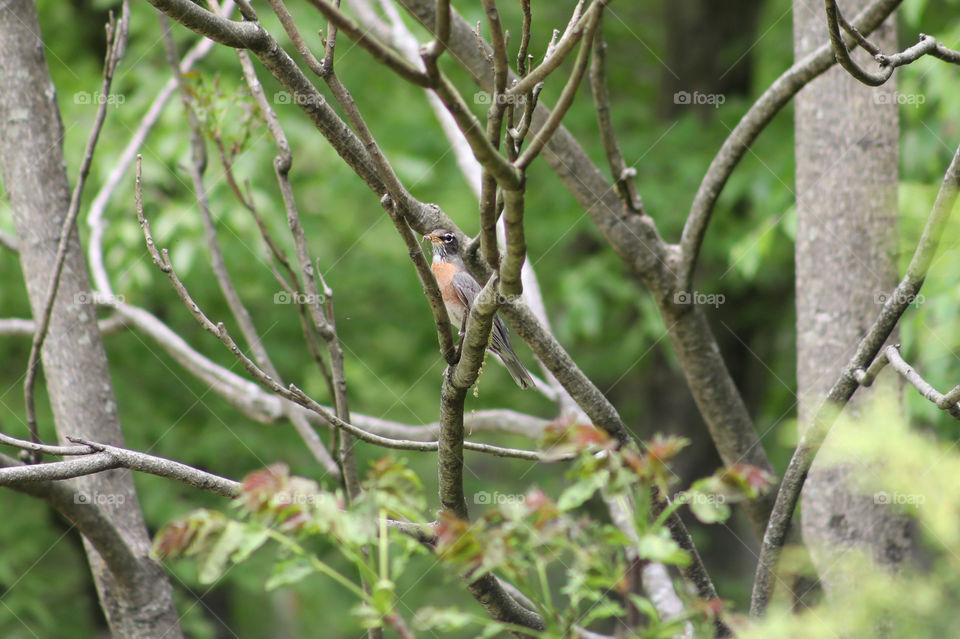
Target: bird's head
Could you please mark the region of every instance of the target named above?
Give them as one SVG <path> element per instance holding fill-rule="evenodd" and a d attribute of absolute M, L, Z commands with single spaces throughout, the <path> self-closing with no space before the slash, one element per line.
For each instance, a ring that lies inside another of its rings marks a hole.
<path fill-rule="evenodd" d="M 430 240 L 432 244 L 434 254 L 442 256 L 453 256 L 457 255 L 459 250 L 458 241 L 456 235 L 450 231 L 443 229 L 436 229 L 423 237 L 426 240 Z"/>

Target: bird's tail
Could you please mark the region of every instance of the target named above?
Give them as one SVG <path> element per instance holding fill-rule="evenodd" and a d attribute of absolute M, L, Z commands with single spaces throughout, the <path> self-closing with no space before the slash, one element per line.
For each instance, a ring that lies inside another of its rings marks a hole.
<path fill-rule="evenodd" d="M 488 348 L 497 355 L 521 390 L 535 386 L 533 379 L 513 350 L 510 344 L 509 334 L 506 326 L 499 316 L 495 316 L 493 329 L 491 333 L 491 338 Z"/>
<path fill-rule="evenodd" d="M 496 353 L 511 376 L 521 389 L 529 388 L 534 386 L 533 378 L 516 355 L 512 350 L 504 350 L 506 351 Z"/>

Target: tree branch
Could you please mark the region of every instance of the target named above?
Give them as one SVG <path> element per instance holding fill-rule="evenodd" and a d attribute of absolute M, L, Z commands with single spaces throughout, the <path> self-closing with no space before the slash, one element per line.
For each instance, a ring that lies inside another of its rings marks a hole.
<path fill-rule="evenodd" d="M 955 64 L 960 60 L 960 54 L 941 45 L 932 37 L 920 33 L 918 43 L 900 52 L 889 56 L 882 54 L 878 48 L 867 41 L 855 26 L 849 25 L 843 16 L 835 0 L 825 0 L 825 11 L 832 48 L 838 62 L 852 77 L 864 84 L 875 87 L 884 84 L 892 75 L 895 68 L 909 64 L 928 54 L 932 54 L 936 57 Z M 880 66 L 879 71 L 873 72 L 863 69 L 851 57 L 846 42 L 840 32 L 841 25 L 855 41 L 866 49 Z"/>
<path fill-rule="evenodd" d="M 686 220 L 679 245 L 679 258 L 676 270 L 676 290 L 688 292 L 692 290 L 693 276 L 703 240 L 718 198 L 729 177 L 751 145 L 779 111 L 807 84 L 833 66 L 835 59 L 832 45 L 828 42 L 784 72 L 754 103 L 730 133 L 713 159 L 698 188 Z M 862 33 L 871 34 L 896 8 L 902 0 L 876 0 L 855 17 L 854 24 Z"/>
<path fill-rule="evenodd" d="M 34 391 L 39 365 L 40 352 L 46 337 L 71 235 L 75 232 L 74 225 L 79 214 L 80 200 L 92 162 L 97 143 L 105 120 L 109 100 L 103 99 L 99 104 L 94 123 L 90 132 L 68 209 L 61 228 L 57 254 L 32 343 L 24 383 L 25 411 L 31 439 L 36 442 L 40 441 L 37 422 Z M 107 51 L 104 64 L 103 78 L 100 91 L 102 96 L 108 95 L 116 67 L 125 52 L 129 23 L 129 0 L 123 0 L 120 19 L 116 21 L 111 11 L 107 32 Z M 39 461 L 39 457 L 34 457 L 34 461 Z"/>
<path fill-rule="evenodd" d="M 601 138 L 613 180 L 625 210 L 634 213 L 644 214 L 642 200 L 637 191 L 635 181 L 636 170 L 626 166 L 615 132 L 612 119 L 606 69 L 606 45 L 603 35 L 603 14 L 598 17 L 597 32 L 593 39 L 593 48 L 590 73 L 591 87 Z"/>
<path fill-rule="evenodd" d="M 889 345 L 884 348 L 865 371 L 861 368 L 853 371 L 854 378 L 862 386 L 866 387 L 870 386 L 880 371 L 888 364 L 902 377 L 917 389 L 920 394 L 942 410 L 947 412 L 956 419 L 960 420 L 960 405 L 945 394 L 940 393 L 903 359 L 899 349 L 899 345 Z M 960 386 L 956 386 L 951 392 L 956 392 Z"/>
<path fill-rule="evenodd" d="M 811 425 L 803 435 L 792 456 L 784 476 L 764 535 L 753 588 L 750 611 L 754 617 L 764 613 L 773 591 L 775 569 L 807 474 L 836 417 L 858 388 L 857 373 L 870 365 L 906 310 L 916 297 L 923 283 L 960 189 L 960 147 L 958 147 L 946 171 L 931 212 L 904 276 L 886 300 L 879 314 L 815 413 Z"/>

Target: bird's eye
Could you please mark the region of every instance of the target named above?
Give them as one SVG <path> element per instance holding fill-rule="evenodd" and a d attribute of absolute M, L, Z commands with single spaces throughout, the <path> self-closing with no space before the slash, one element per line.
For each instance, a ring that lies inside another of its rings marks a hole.
<path fill-rule="evenodd" d="M 444 236 L 444 242 L 449 243 L 455 241 L 455 236 L 451 233 L 449 233 Z"/>

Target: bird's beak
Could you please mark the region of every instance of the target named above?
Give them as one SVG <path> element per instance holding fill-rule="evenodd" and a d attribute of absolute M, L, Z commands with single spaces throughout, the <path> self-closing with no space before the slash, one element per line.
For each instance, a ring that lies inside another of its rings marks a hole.
<path fill-rule="evenodd" d="M 435 235 L 431 233 L 430 234 L 424 235 L 423 238 L 424 240 L 428 240 L 432 242 L 433 243 L 437 243 L 441 241 L 440 238 Z"/>

